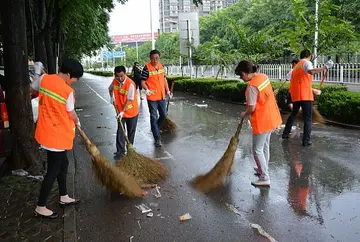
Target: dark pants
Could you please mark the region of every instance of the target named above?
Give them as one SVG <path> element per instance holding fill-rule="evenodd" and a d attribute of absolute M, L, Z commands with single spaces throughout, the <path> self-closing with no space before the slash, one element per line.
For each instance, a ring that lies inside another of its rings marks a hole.
<path fill-rule="evenodd" d="M 291 132 L 291 128 L 298 113 L 301 106 L 302 109 L 304 120 L 303 142 L 304 143 L 309 143 L 311 138 L 312 122 L 312 115 L 313 101 L 298 101 L 293 103 L 293 108 L 292 112 L 287 121 L 286 124 L 283 134 L 287 135 Z"/>
<path fill-rule="evenodd" d="M 142 88 L 141 79 L 137 80 L 134 80 L 134 81 L 136 85 L 136 89 L 139 89 L 141 92 Z"/>
<path fill-rule="evenodd" d="M 160 138 L 160 129 L 164 122 L 166 117 L 166 102 L 165 100 L 153 101 L 149 101 L 148 99 L 148 105 L 150 113 L 150 118 L 151 130 L 153 134 L 153 136 L 155 140 L 159 140 Z"/>
<path fill-rule="evenodd" d="M 66 151 L 60 152 L 47 151 L 47 172 L 42 183 L 38 202 L 38 206 L 46 206 L 47 199 L 50 192 L 54 182 L 56 178 L 58 182 L 59 192 L 60 196 L 63 196 L 67 195 L 66 177 L 69 163 L 66 153 Z"/>
<path fill-rule="evenodd" d="M 122 118 L 121 121 L 123 125 L 127 132 L 127 135 L 131 144 L 135 143 L 134 142 L 135 134 L 137 125 L 138 115 L 132 118 Z M 117 153 L 123 155 L 121 154 L 125 154 L 126 149 L 124 148 L 126 147 L 125 142 L 125 137 L 122 129 L 118 120 L 118 126 L 116 140 L 116 145 Z"/>

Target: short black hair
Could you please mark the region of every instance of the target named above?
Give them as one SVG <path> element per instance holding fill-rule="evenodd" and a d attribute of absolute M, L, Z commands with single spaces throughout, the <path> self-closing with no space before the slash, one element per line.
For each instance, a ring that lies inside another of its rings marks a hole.
<path fill-rule="evenodd" d="M 301 51 L 300 55 L 300 59 L 302 59 L 307 58 L 311 56 L 311 54 L 310 50 L 306 49 L 302 51 Z"/>
<path fill-rule="evenodd" d="M 114 74 L 122 72 L 126 73 L 126 68 L 123 66 L 116 66 L 114 69 Z"/>
<path fill-rule="evenodd" d="M 150 53 L 149 57 L 150 55 L 150 57 L 155 54 L 158 54 L 160 58 L 160 52 L 157 50 L 151 50 Z"/>
<path fill-rule="evenodd" d="M 291 64 L 296 64 L 300 61 L 299 60 L 298 58 L 294 58 L 291 62 Z"/>
<path fill-rule="evenodd" d="M 70 76 L 70 78 L 78 78 L 82 77 L 84 72 L 83 67 L 80 62 L 74 59 L 67 59 L 65 60 L 64 60 L 60 68 L 59 72 L 63 73 L 64 74 L 69 74 Z"/>
<path fill-rule="evenodd" d="M 140 63 L 138 62 L 134 62 L 134 65 L 138 65 Z"/>
<path fill-rule="evenodd" d="M 242 60 L 244 61 L 240 61 L 235 70 L 235 74 L 238 75 L 240 75 L 242 73 L 254 73 L 258 70 L 259 66 L 248 61 Z"/>

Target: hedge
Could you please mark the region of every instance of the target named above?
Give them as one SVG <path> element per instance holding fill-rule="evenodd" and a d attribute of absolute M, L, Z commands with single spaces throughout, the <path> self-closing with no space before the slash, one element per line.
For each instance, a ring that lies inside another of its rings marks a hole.
<path fill-rule="evenodd" d="M 96 75 L 102 76 L 109 77 L 114 75 L 113 72 L 109 71 L 86 71 L 86 72 L 91 74 Z"/>
<path fill-rule="evenodd" d="M 342 85 L 329 85 L 325 84 L 322 88 L 322 94 L 317 98 L 316 102 L 319 112 L 327 118 L 331 120 L 349 124 L 360 125 L 360 93 L 347 91 L 347 87 Z M 244 103 L 245 101 L 245 90 L 247 84 L 242 81 L 236 80 L 229 80 L 209 78 L 201 78 L 199 79 L 181 79 L 175 82 L 175 91 L 180 91 L 194 93 L 198 95 L 212 97 L 222 100 Z M 278 92 L 277 99 L 278 104 L 281 109 L 289 111 L 286 102 L 289 86 L 289 82 L 283 86 L 283 88 Z M 272 82 L 272 86 L 275 91 L 281 84 L 281 82 Z M 319 88 L 318 83 L 312 87 L 315 88 Z"/>

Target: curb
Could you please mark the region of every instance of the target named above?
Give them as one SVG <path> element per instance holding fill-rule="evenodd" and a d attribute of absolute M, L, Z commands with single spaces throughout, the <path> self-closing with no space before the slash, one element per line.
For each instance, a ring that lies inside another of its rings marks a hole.
<path fill-rule="evenodd" d="M 63 225 L 64 225 L 63 237 L 63 241 L 66 242 L 72 242 L 77 241 L 76 224 L 76 215 L 75 206 L 69 206 L 64 209 Z M 74 151 L 72 150 L 67 152 L 69 163 L 67 178 L 68 179 L 67 184 L 70 197 L 75 197 L 75 166 Z"/>

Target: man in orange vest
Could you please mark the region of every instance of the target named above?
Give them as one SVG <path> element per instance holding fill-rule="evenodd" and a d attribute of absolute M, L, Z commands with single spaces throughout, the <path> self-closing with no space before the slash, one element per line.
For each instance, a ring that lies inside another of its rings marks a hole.
<path fill-rule="evenodd" d="M 252 182 L 251 184 L 255 186 L 270 186 L 270 178 L 268 170 L 268 166 L 270 157 L 270 151 L 269 147 L 271 134 L 274 129 L 281 125 L 282 121 L 270 81 L 266 75 L 261 73 L 257 73 L 257 68 L 253 63 L 246 61 L 241 61 L 236 68 L 235 73 L 240 76 L 241 79 L 248 83 L 246 94 L 247 106 L 246 111 L 241 113 L 241 119 L 249 115 L 253 134 L 253 154 L 257 167 L 254 168 L 259 176 L 258 180 Z"/>
<path fill-rule="evenodd" d="M 160 52 L 156 50 L 152 50 L 150 53 L 150 62 L 144 67 L 141 75 L 142 77 L 142 86 L 146 92 L 150 116 L 151 129 L 155 140 L 155 146 L 160 147 L 162 146 L 160 134 L 160 129 L 166 117 L 166 104 L 165 100 L 166 94 L 171 98 L 171 93 L 169 90 L 168 84 L 165 75 L 165 71 L 163 65 L 159 62 L 160 56 Z"/>
<path fill-rule="evenodd" d="M 282 136 L 283 139 L 288 139 L 291 128 L 301 106 L 303 111 L 304 121 L 304 127 L 302 143 L 303 146 L 310 146 L 311 144 L 312 114 L 312 110 L 314 98 L 313 94 L 312 83 L 312 76 L 332 67 L 333 63 L 331 60 L 322 67 L 320 68 L 314 68 L 311 62 L 311 52 L 308 50 L 303 50 L 300 55 L 301 60 L 294 68 L 291 76 L 290 89 L 291 98 L 293 103 L 293 109 L 291 114 L 288 119 L 284 130 Z"/>
<path fill-rule="evenodd" d="M 135 135 L 137 124 L 139 110 L 138 107 L 138 102 L 136 92 L 136 84 L 130 78 L 126 76 L 126 68 L 123 66 L 115 66 L 114 73 L 115 77 L 113 81 L 109 87 L 109 93 L 111 98 L 111 102 L 115 105 L 116 109 L 118 122 L 118 126 L 116 138 L 116 147 L 115 158 L 119 158 L 125 155 L 125 135 L 120 125 L 120 118 L 124 128 L 126 125 L 127 135 L 131 144 L 135 143 L 134 142 Z"/>
<path fill-rule="evenodd" d="M 31 84 L 32 89 L 39 92 L 39 111 L 35 137 L 37 141 L 43 149 L 47 150 L 47 172 L 42 183 L 38 203 L 35 211 L 35 215 L 47 218 L 56 218 L 58 214 L 46 208 L 46 202 L 55 180 L 57 178 L 59 188 L 60 198 L 59 205 L 64 206 L 76 204 L 77 200 L 69 197 L 66 185 L 66 175 L 69 162 L 65 151 L 73 149 L 73 142 L 75 135 L 75 125 L 80 126 L 80 122 L 74 109 L 74 100 L 73 89 L 69 86 L 83 76 L 83 67 L 77 60 L 69 59 L 64 61 L 60 68 L 59 74 L 48 75 L 46 74 L 36 81 Z"/>

